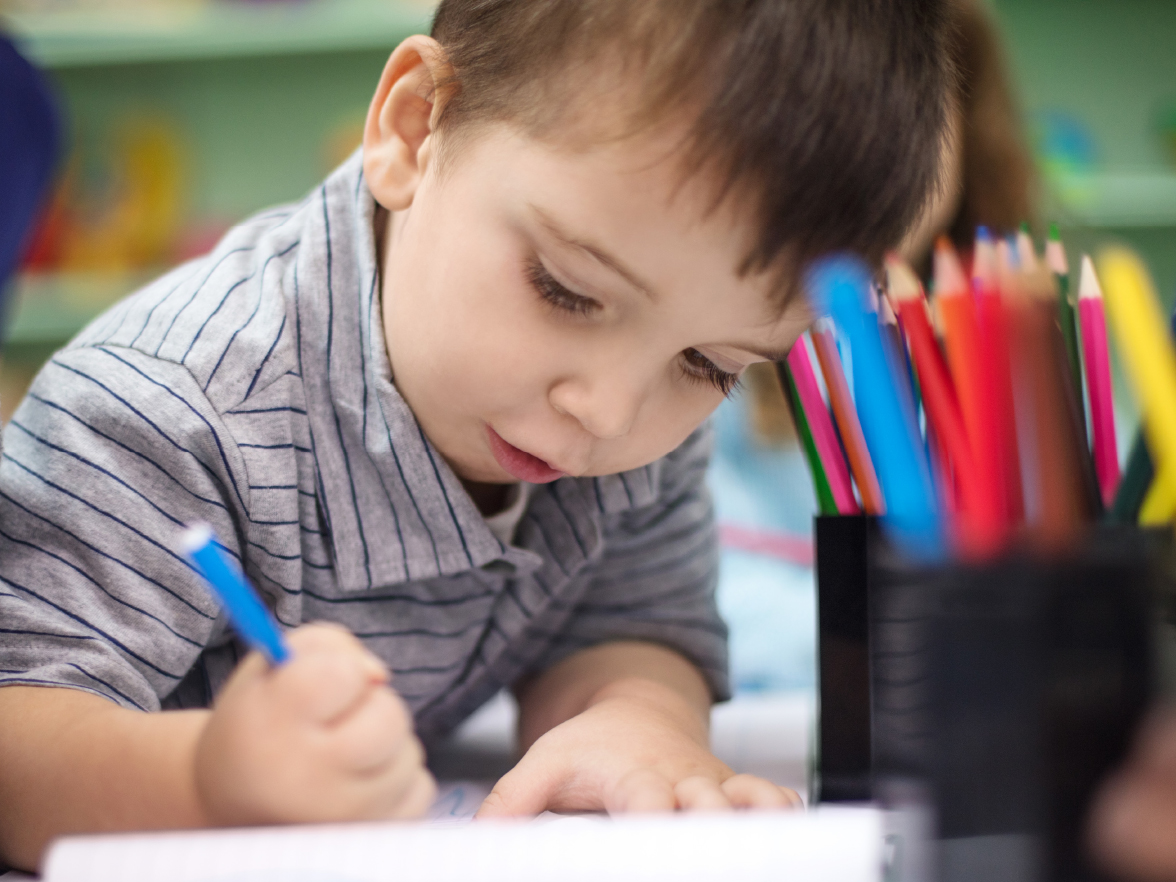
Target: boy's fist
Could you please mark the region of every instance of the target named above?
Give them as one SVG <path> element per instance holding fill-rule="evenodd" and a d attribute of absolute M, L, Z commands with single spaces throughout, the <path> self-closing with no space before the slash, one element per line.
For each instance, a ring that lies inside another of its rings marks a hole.
<path fill-rule="evenodd" d="M 243 660 L 220 693 L 196 749 L 195 769 L 197 790 L 211 825 L 239 825 L 413 817 L 424 813 L 435 796 L 435 783 L 424 765 L 423 750 L 414 734 L 411 713 L 388 684 L 390 676 L 384 665 L 347 631 L 334 625 L 316 624 L 301 627 L 288 635 L 292 658 L 274 669 L 255 651 Z"/>

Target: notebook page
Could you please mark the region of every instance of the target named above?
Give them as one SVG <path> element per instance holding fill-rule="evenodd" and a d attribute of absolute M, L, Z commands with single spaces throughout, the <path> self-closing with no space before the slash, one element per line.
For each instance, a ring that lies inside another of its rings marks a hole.
<path fill-rule="evenodd" d="M 69 838 L 53 845 L 46 865 L 45 882 L 321 882 L 548 882 L 598 882 L 605 879 L 621 882 L 709 882 L 726 877 L 747 882 L 794 880 L 809 882 L 880 882 L 883 845 L 883 813 L 873 809 L 823 808 L 813 812 L 765 812 L 720 815 L 632 816 L 615 819 L 572 818 L 545 822 L 515 821 L 317 826 Z"/>

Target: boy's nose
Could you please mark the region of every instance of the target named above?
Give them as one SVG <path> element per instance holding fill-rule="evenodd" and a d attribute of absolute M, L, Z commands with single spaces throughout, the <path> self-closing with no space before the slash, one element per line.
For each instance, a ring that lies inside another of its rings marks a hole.
<path fill-rule="evenodd" d="M 631 432 L 645 397 L 635 384 L 618 382 L 601 379 L 595 382 L 571 380 L 560 382 L 553 387 L 550 394 L 551 405 L 556 411 L 576 419 L 589 434 L 601 440 L 612 440 L 624 437 Z"/>

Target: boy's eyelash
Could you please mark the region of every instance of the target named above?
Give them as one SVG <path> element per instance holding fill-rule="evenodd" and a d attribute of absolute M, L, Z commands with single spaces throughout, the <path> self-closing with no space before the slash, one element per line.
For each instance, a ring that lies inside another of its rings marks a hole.
<path fill-rule="evenodd" d="M 697 350 L 692 348 L 684 351 L 683 357 L 688 367 L 685 373 L 690 378 L 696 381 L 709 383 L 728 397 L 741 388 L 741 379 L 739 374 L 732 373 L 721 370 L 709 359 Z"/>
<path fill-rule="evenodd" d="M 531 257 L 526 264 L 525 273 L 530 284 L 545 302 L 560 310 L 580 316 L 588 316 L 600 309 L 600 304 L 592 299 L 579 295 L 569 290 L 552 277 L 537 257 Z"/>
<path fill-rule="evenodd" d="M 556 280 L 546 269 L 538 258 L 532 257 L 526 261 L 525 273 L 529 283 L 545 302 L 560 310 L 580 316 L 588 316 L 600 309 L 600 304 L 593 300 L 570 291 Z M 687 367 L 684 372 L 689 379 L 710 384 L 719 390 L 725 396 L 729 396 L 740 388 L 740 376 L 722 370 L 693 347 L 682 354 Z"/>

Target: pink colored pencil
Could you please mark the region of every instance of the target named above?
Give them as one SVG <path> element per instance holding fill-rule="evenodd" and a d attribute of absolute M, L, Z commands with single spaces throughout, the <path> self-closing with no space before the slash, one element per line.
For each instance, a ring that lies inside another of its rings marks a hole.
<path fill-rule="evenodd" d="M 1093 456 L 1104 504 L 1109 508 L 1113 503 L 1120 479 L 1120 471 L 1114 422 L 1114 413 L 1109 354 L 1102 293 L 1090 256 L 1083 255 L 1079 291 L 1079 313 L 1093 436 Z"/>
<path fill-rule="evenodd" d="M 861 498 L 863 508 L 867 514 L 880 515 L 885 513 L 885 503 L 842 366 L 830 319 L 822 317 L 812 326 L 810 336 L 827 389 L 831 406 L 849 462 L 851 472 Z"/>
<path fill-rule="evenodd" d="M 801 402 L 838 511 L 842 514 L 855 514 L 860 510 L 853 492 L 847 463 L 834 429 L 831 417 L 822 397 L 804 339 L 802 338 L 792 347 L 787 360 L 793 374 Z"/>

